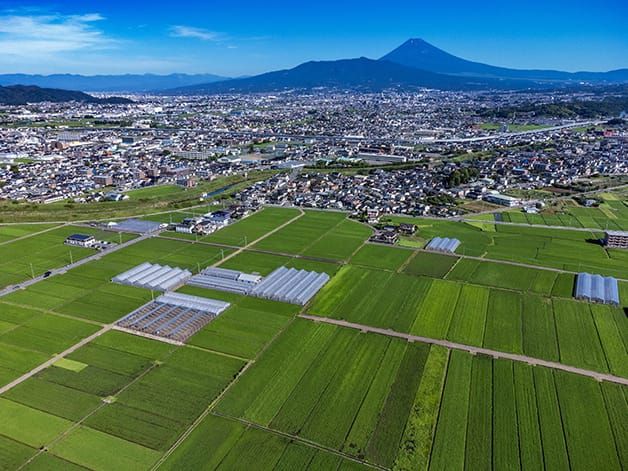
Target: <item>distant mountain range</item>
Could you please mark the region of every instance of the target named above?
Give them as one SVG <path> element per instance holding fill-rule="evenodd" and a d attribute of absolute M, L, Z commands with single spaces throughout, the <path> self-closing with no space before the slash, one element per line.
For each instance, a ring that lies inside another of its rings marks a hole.
<path fill-rule="evenodd" d="M 373 91 L 395 88 L 405 90 L 423 88 L 436 88 L 446 90 L 467 90 L 493 88 L 502 89 L 519 88 L 534 85 L 526 81 L 518 81 L 509 79 L 461 77 L 435 73 L 390 62 L 364 58 L 330 61 L 307 62 L 292 69 L 271 72 L 251 77 L 178 88 L 165 92 L 171 94 L 226 93 L 268 92 L 292 89 L 334 88 Z"/>
<path fill-rule="evenodd" d="M 102 75 L 87 76 L 83 75 L 67 74 L 41 75 L 17 74 L 0 74 L 0 86 L 15 85 L 31 85 L 70 90 L 113 92 L 142 92 L 157 91 L 198 84 L 202 84 L 225 80 L 228 78 L 210 74 L 198 74 L 194 75 L 184 74 L 156 75 L 152 74 Z"/>
<path fill-rule="evenodd" d="M 70 90 L 115 92 L 158 92 L 166 94 L 206 94 L 268 92 L 325 88 L 377 91 L 388 89 L 409 90 L 428 88 L 447 90 L 509 89 L 514 90 L 539 90 L 553 88 L 604 86 L 628 83 L 628 68 L 605 72 L 578 72 L 574 73 L 551 70 L 521 70 L 493 66 L 456 57 L 420 39 L 411 39 L 378 60 L 363 58 L 329 61 L 307 62 L 291 69 L 270 72 L 254 76 L 230 79 L 210 74 L 200 75 L 177 74 L 163 75 L 102 75 L 90 76 L 62 74 L 44 76 L 19 74 L 0 75 L 0 85 L 22 84 Z"/>
<path fill-rule="evenodd" d="M 22 105 L 30 103 L 51 102 L 67 102 L 74 101 L 88 103 L 125 104 L 133 103 L 133 101 L 125 98 L 119 97 L 98 98 L 82 92 L 48 88 L 43 88 L 35 86 L 13 85 L 15 86 L 0 86 L 0 104 L 11 105 Z"/>
<path fill-rule="evenodd" d="M 421 39 L 411 39 L 384 56 L 380 60 L 390 62 L 443 74 L 462 76 L 485 77 L 526 80 L 546 82 L 584 81 L 591 82 L 605 82 L 614 83 L 628 81 L 628 69 L 621 69 L 608 72 L 578 72 L 574 73 L 551 70 L 529 70 L 504 68 L 466 60 L 448 53 L 436 47 Z"/>
<path fill-rule="evenodd" d="M 393 88 L 408 90 L 420 88 L 431 88 L 445 90 L 509 89 L 516 90 L 571 86 L 584 82 L 591 84 L 608 84 L 628 82 L 628 68 L 607 72 L 581 72 L 573 73 L 549 70 L 521 70 L 498 67 L 470 61 L 452 55 L 420 39 L 411 39 L 378 60 L 364 58 L 314 62 L 307 62 L 292 69 L 270 72 L 251 77 L 180 87 L 164 92 L 170 94 L 246 93 L 318 88 L 357 89 L 376 91 Z"/>

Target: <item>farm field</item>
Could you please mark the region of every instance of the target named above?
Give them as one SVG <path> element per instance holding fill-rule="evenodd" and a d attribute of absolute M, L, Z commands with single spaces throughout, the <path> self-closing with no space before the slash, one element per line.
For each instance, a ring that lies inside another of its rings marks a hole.
<path fill-rule="evenodd" d="M 209 414 L 184 442 L 165 461 L 159 469 L 169 470 L 192 469 L 266 469 L 292 470 L 297 469 L 319 470 L 338 469 L 365 470 L 371 468 L 343 456 L 312 447 L 306 444 L 291 441 L 284 437 L 246 425 L 237 421 Z"/>
<path fill-rule="evenodd" d="M 418 252 L 410 260 L 403 270 L 406 273 L 414 275 L 422 275 L 437 278 L 442 278 L 451 270 L 458 260 L 458 258 L 454 256 L 425 252 Z"/>
<path fill-rule="evenodd" d="M 66 265 L 96 253 L 94 249 L 66 246 L 63 241 L 70 235 L 76 233 L 94 235 L 97 239 L 115 242 L 119 242 L 119 234 L 111 232 L 107 232 L 92 228 L 72 226 L 63 226 L 40 234 L 36 233 L 30 237 L 13 241 L 9 240 L 0 245 L 0 288 L 9 285 L 18 283 L 34 276 L 38 276 L 48 270 Z M 3 226 L 0 230 L 0 242 L 2 242 L 2 233 L 12 233 L 6 227 L 14 226 Z M 125 235 L 122 240 L 125 241 L 136 236 Z"/>
<path fill-rule="evenodd" d="M 628 207 L 619 195 L 609 194 L 601 194 L 602 202 L 598 207 L 579 206 L 574 202 L 566 203 L 556 210 L 543 211 L 538 214 L 528 214 L 516 211 L 501 212 L 501 220 L 507 222 L 553 226 L 559 226 L 608 230 L 628 230 Z"/>
<path fill-rule="evenodd" d="M 91 263 L 72 269 L 65 274 L 44 280 L 24 290 L 15 292 L 2 298 L 5 302 L 54 311 L 63 314 L 103 323 L 112 322 L 135 309 L 152 298 L 149 290 L 115 284 L 110 281 L 114 276 L 146 261 L 189 269 L 196 272 L 199 266 L 203 268 L 220 260 L 221 253 L 228 254 L 230 250 L 204 245 L 158 238 L 151 238 L 130 246 Z"/>
<path fill-rule="evenodd" d="M 270 251 L 282 254 L 300 254 L 323 259 L 342 260 L 349 258 L 362 244 L 370 235 L 372 231 L 362 224 L 348 220 L 345 213 L 306 210 L 303 216 L 255 245 L 253 249 Z"/>
<path fill-rule="evenodd" d="M 206 238 L 156 236 L 0 298 L 0 388 L 152 299 L 157 292 L 111 283 L 112 277 L 146 261 L 197 271 L 210 265 L 266 275 L 281 265 L 329 273 L 330 280 L 306 307 L 184 285 L 178 292 L 231 302 L 231 306 L 181 345 L 157 341 L 112 329 L 100 335 L 0 395 L 0 469 L 63 470 L 243 469 L 314 470 L 560 469 L 620 471 L 628 466 L 628 389 L 620 384 L 560 370 L 560 364 L 628 379 L 628 319 L 625 314 L 628 283 L 620 282 L 621 307 L 573 300 L 574 275 L 491 261 L 533 256 L 536 262 L 597 264 L 607 270 L 626 270 L 628 254 L 605 250 L 585 240 L 591 233 L 553 229 L 420 219 L 416 242 L 422 246 L 433 236 L 458 237 L 464 242 L 456 256 L 364 242 L 371 230 L 341 213 L 305 210 L 303 216 L 244 251 L 244 237 L 255 240 L 299 214 L 295 209 L 267 208 Z M 452 349 L 446 342 L 439 345 L 396 337 L 393 332 L 370 333 L 329 323 L 334 319 L 508 353 L 559 363 L 554 369 Z M 18 238 L 24 229 L 3 233 L 0 226 L 0 249 L 24 241 L 2 243 L 2 236 Z M 330 322 L 299 317 L 300 312 L 328 318 Z M 487 260 L 464 258 L 467 249 Z M 597 248 L 607 259 L 595 260 Z"/>
<path fill-rule="evenodd" d="M 410 250 L 373 244 L 366 244 L 357 251 L 349 262 L 353 265 L 358 265 L 375 268 L 385 269 L 393 271 L 400 269 L 409 258 L 413 255 L 413 251 Z"/>
<path fill-rule="evenodd" d="M 621 463 L 613 444 L 619 444 L 613 430 L 619 426 L 614 412 L 605 407 L 605 385 L 590 379 L 520 363 L 471 355 L 434 346 L 415 344 L 327 325 L 309 323 L 299 320 L 274 343 L 247 373 L 236 382 L 215 408 L 214 415 L 234 418 L 293 435 L 387 468 L 404 469 L 452 469 L 466 466 L 476 470 L 495 462 L 501 466 L 538 468 L 568 459 L 576 469 L 598 469 L 602 462 L 608 463 L 608 469 L 621 469 Z M 578 398 L 590 394 L 595 410 L 588 428 L 579 423 L 582 418 L 574 408 Z M 588 439 L 604 444 L 590 456 L 580 453 L 581 445 Z M 299 356 L 285 356 L 300 340 L 303 346 Z M 582 388 L 578 395 L 567 397 L 572 388 Z M 346 350 L 352 352 L 350 361 L 344 357 Z M 615 389 L 609 395 L 617 397 Z"/>
<path fill-rule="evenodd" d="M 468 282 L 489 285 L 516 284 L 518 279 L 525 289 L 526 278 L 516 272 L 509 278 L 508 271 L 501 277 L 490 273 L 490 266 L 484 279 L 465 276 L 464 282 L 418 277 L 346 265 L 319 293 L 309 308 L 309 313 L 426 337 L 450 340 L 473 346 L 479 346 L 512 353 L 521 353 L 539 358 L 626 377 L 627 370 L 619 360 L 626 357 L 625 340 L 628 329 L 628 319 L 623 315 L 620 307 L 596 306 L 570 299 L 550 299 L 547 292 L 538 294 L 532 288 L 545 285 L 535 283 L 537 275 L 546 278 L 547 271 L 531 269 L 535 276 L 528 276 L 527 282 L 531 288 L 525 292 L 483 287 Z M 461 260 L 451 274 L 462 273 L 466 262 L 471 262 L 473 270 L 477 268 L 474 260 Z M 494 264 L 485 264 L 508 268 L 521 268 Z"/>
<path fill-rule="evenodd" d="M 51 223 L 53 224 L 22 224 L 0 225 L 0 244 L 5 243 L 17 238 L 28 236 L 32 234 L 50 229 L 59 226 L 59 224 Z"/>
<path fill-rule="evenodd" d="M 225 227 L 214 233 L 203 238 L 203 240 L 216 243 L 235 246 L 243 246 L 255 240 L 299 215 L 299 210 L 295 209 L 284 209 L 269 207 L 243 219 L 236 224 Z"/>
<path fill-rule="evenodd" d="M 79 321 L 45 313 L 41 311 L 7 304 L 0 302 L 0 387 L 14 380 L 50 358 L 55 354 L 62 352 L 82 339 L 96 332 L 100 327 Z"/>
<path fill-rule="evenodd" d="M 188 340 L 188 344 L 204 348 L 209 350 L 251 359 L 281 331 L 288 325 L 299 310 L 298 306 L 262 299 L 242 296 L 228 300 L 232 303 L 230 308 L 202 329 Z M 182 290 L 191 294 L 204 296 L 203 290 L 199 288 L 192 291 Z M 212 292 L 208 297 L 216 299 Z"/>
<path fill-rule="evenodd" d="M 23 445 L 22 463 L 36 456 L 40 447 L 47 446 L 46 454 L 92 470 L 119 469 L 149 469 L 244 365 L 242 361 L 187 347 L 177 347 L 117 332 L 108 332 L 67 357 L 76 367 L 69 370 L 67 365 L 52 366 L 17 386 L 0 397 L 0 415 L 3 425 L 0 436 Z"/>
<path fill-rule="evenodd" d="M 264 277 L 276 269 L 282 266 L 291 267 L 328 273 L 330 276 L 336 273 L 340 267 L 337 263 L 315 260 L 299 256 L 277 255 L 264 252 L 259 252 L 252 250 L 246 250 L 220 264 L 219 267 L 239 270 L 248 273 L 258 273 Z"/>
<path fill-rule="evenodd" d="M 392 216 L 385 219 L 396 223 L 405 222 L 416 224 L 419 228 L 415 242 L 421 247 L 434 237 L 452 237 L 461 240 L 461 246 L 456 250 L 457 254 L 492 259 L 509 261 L 579 272 L 583 271 L 624 278 L 627 259 L 626 252 L 618 249 L 606 249 L 597 242 L 603 237 L 603 232 L 574 231 L 548 227 L 544 228 L 517 226 L 504 224 L 472 223 Z"/>

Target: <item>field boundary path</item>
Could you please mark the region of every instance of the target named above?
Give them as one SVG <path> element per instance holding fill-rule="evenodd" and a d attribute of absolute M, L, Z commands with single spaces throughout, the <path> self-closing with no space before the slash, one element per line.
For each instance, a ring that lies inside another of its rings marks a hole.
<path fill-rule="evenodd" d="M 540 265 L 535 265 L 527 263 L 501 259 L 489 258 L 485 257 L 468 255 L 457 253 L 453 253 L 448 256 L 456 257 L 459 259 L 465 258 L 466 259 L 475 260 L 488 263 L 493 263 L 517 266 L 525 268 L 541 270 L 567 274 L 572 274 L 576 275 L 580 273 L 579 271 L 568 270 Z M 413 251 L 417 253 L 421 252 L 425 253 L 438 254 L 439 252 L 416 247 L 400 247 L 400 248 Z M 392 245 L 370 241 L 366 244 L 380 245 L 386 247 L 398 247 Z M 628 279 L 617 277 L 613 277 L 620 281 L 628 282 Z"/>
<path fill-rule="evenodd" d="M 598 381 L 605 381 L 628 386 L 628 379 L 609 374 L 601 373 L 571 366 L 556 362 L 544 360 L 520 354 L 516 354 L 503 352 L 480 347 L 476 347 L 440 339 L 419 336 L 397 332 L 390 329 L 379 328 L 361 324 L 354 323 L 342 320 L 323 317 L 306 314 L 300 314 L 299 317 L 316 322 L 321 322 L 372 333 L 414 341 L 442 346 L 451 349 L 464 351 L 475 355 L 480 354 L 490 356 L 494 358 L 511 360 L 536 366 L 541 366 L 553 369 L 560 370 L 592 378 Z"/>
<path fill-rule="evenodd" d="M 57 268 L 50 270 L 50 275 L 45 278 L 43 274 L 15 285 L 10 285 L 0 290 L 0 297 L 5 296 L 17 290 L 26 288 L 43 280 L 58 275 L 66 273 L 67 271 L 85 264 L 122 249 L 139 242 L 158 235 L 158 233 L 151 233 L 149 234 L 145 234 L 138 237 L 114 246 L 105 250 L 94 253 L 94 254 L 62 267 Z"/>
<path fill-rule="evenodd" d="M 293 218 L 289 220 L 267 233 L 243 246 L 238 248 L 233 252 L 215 263 L 211 266 L 215 267 L 230 259 L 246 250 L 261 241 L 277 232 L 290 224 L 295 221 L 304 216 L 304 211 L 299 207 L 299 214 Z M 215 245 L 210 243 L 206 243 L 210 245 Z M 191 241 L 189 242 L 195 243 L 195 241 Z M 202 244 L 206 242 L 201 241 Z"/>
<path fill-rule="evenodd" d="M 83 339 L 62 352 L 54 356 L 13 381 L 0 388 L 0 395 L 1 395 L 18 385 L 30 378 L 41 371 L 51 366 L 58 361 L 105 333 L 113 328 L 113 324 L 108 324 L 93 334 Z"/>
<path fill-rule="evenodd" d="M 8 240 L 4 242 L 0 243 L 0 246 L 6 245 L 15 242 L 39 235 L 51 231 L 58 229 L 65 226 L 70 225 L 66 223 L 67 224 L 59 224 L 54 226 L 37 232 L 31 233 L 15 238 Z M 27 223 L 19 225 L 27 225 Z M 4 226 L 4 224 L 0 224 L 0 226 Z M 46 222 L 41 224 L 47 224 Z"/>

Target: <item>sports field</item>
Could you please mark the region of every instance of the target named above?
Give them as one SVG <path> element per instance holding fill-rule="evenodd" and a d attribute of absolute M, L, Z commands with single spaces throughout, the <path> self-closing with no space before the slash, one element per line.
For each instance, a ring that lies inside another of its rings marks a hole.
<path fill-rule="evenodd" d="M 337 212 L 267 208 L 205 238 L 172 238 L 170 233 L 146 239 L 74 269 L 0 298 L 0 389 L 26 373 L 28 377 L 0 394 L 0 469 L 62 470 L 299 469 L 323 470 L 370 469 L 527 469 L 622 470 L 628 465 L 627 402 L 628 328 L 628 283 L 620 283 L 622 306 L 592 304 L 573 300 L 574 274 L 537 268 L 581 256 L 582 262 L 625 272 L 628 258 L 599 249 L 606 259 L 598 260 L 582 232 L 495 225 L 488 227 L 450 221 L 420 220 L 418 241 L 437 236 L 459 237 L 463 243 L 455 256 L 369 243 L 370 228 Z M 160 293 L 111 283 L 112 277 L 146 261 L 197 271 L 210 265 L 266 275 L 282 265 L 329 273 L 332 278 L 308 305 L 300 306 L 189 286 L 180 287 L 179 292 L 231 302 L 231 306 L 180 346 L 114 330 L 101 330 Z M 47 236 L 70 226 L 36 234 L 28 227 L 0 233 L 10 239 L 1 248 Z M 530 266 L 501 262 L 507 253 L 521 263 L 534 249 L 536 254 Z M 490 348 L 491 356 L 467 353 L 461 346 Z M 429 343 L 401 338 L 396 334 L 429 337 Z M 564 254 L 555 247 L 575 250 L 585 244 L 582 253 Z M 337 319 L 357 323 L 355 327 L 335 325 Z M 552 361 L 551 368 L 531 364 L 541 360 Z M 308 313 L 328 319 L 317 320 L 301 316 Z M 43 366 L 54 356 L 66 351 L 63 357 Z"/>

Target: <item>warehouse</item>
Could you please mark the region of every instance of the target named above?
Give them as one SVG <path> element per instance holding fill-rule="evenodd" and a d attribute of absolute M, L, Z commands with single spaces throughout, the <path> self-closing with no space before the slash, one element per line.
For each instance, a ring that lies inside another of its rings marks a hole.
<path fill-rule="evenodd" d="M 240 271 L 209 267 L 205 269 L 199 274 L 192 277 L 188 280 L 187 284 L 194 286 L 208 289 L 212 289 L 230 292 L 245 295 L 249 294 L 253 287 L 261 281 L 262 277 L 258 275 L 244 273 Z"/>
<path fill-rule="evenodd" d="M 175 289 L 184 284 L 186 280 L 193 275 L 190 271 L 179 268 L 174 268 L 146 262 L 118 275 L 112 279 L 112 282 L 127 285 L 154 290 L 163 291 L 167 291 Z"/>
<path fill-rule="evenodd" d="M 328 274 L 324 273 L 320 273 L 292 268 L 281 267 L 276 270 L 266 277 L 251 290 L 250 294 L 257 297 L 295 304 L 304 305 L 317 293 L 330 278 Z"/>
<path fill-rule="evenodd" d="M 618 284 L 616 279 L 612 277 L 603 277 L 600 275 L 594 275 L 587 273 L 581 273 L 577 275 L 575 291 L 575 298 L 591 302 L 619 305 L 619 297 Z"/>
<path fill-rule="evenodd" d="M 181 343 L 184 342 L 229 307 L 229 303 L 221 301 L 178 293 L 167 293 L 148 303 L 119 320 L 116 324 L 117 327 L 139 333 Z"/>
<path fill-rule="evenodd" d="M 460 244 L 460 240 L 453 238 L 447 238 L 435 237 L 429 242 L 425 248 L 428 250 L 441 252 L 448 253 L 454 253 Z"/>

